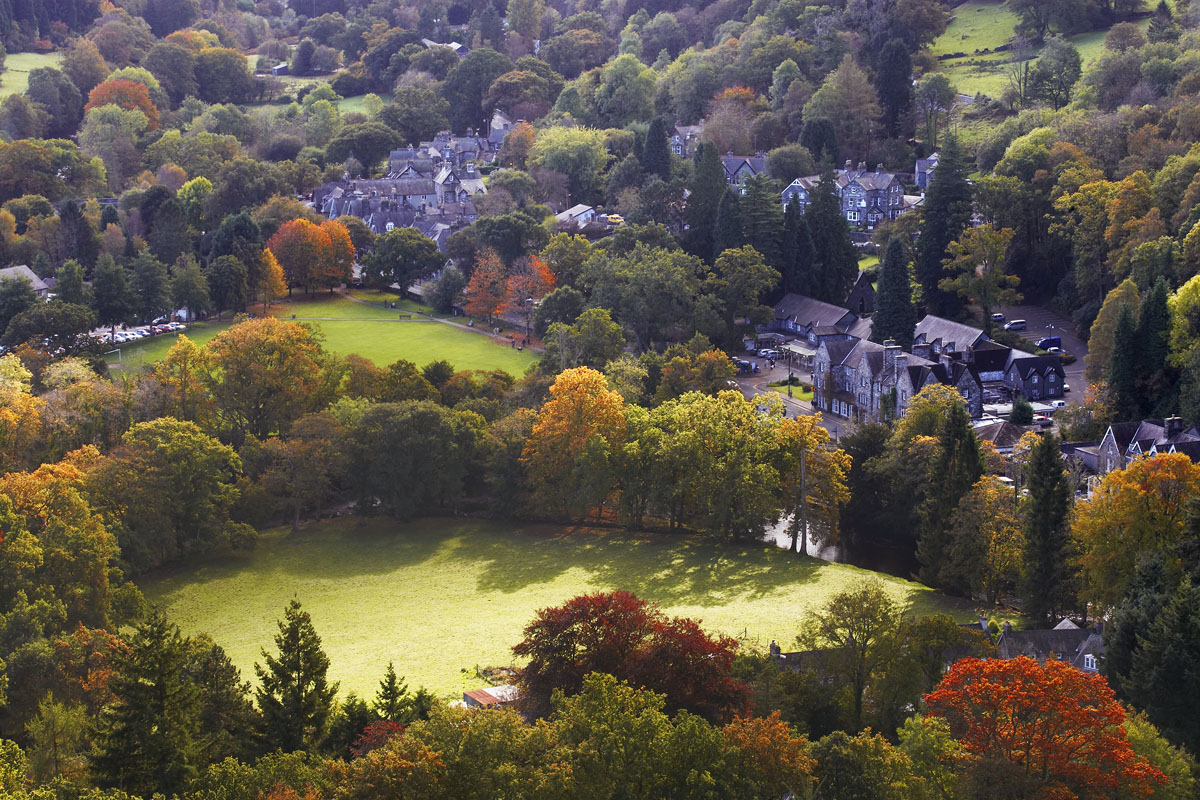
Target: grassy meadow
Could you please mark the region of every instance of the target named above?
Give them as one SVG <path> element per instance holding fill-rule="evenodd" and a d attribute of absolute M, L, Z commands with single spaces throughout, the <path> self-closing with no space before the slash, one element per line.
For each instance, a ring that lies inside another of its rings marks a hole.
<path fill-rule="evenodd" d="M 763 650 L 773 638 L 787 650 L 807 613 L 872 572 L 795 556 L 769 545 L 723 545 L 699 538 L 454 519 L 427 519 L 404 524 L 388 520 L 345 517 L 304 527 L 297 535 L 281 529 L 265 534 L 255 549 L 219 555 L 180 570 L 161 572 L 138 581 L 147 597 L 188 633 L 208 632 L 251 681 L 263 647 L 270 649 L 284 606 L 294 597 L 309 611 L 331 662 L 331 678 L 341 682 L 341 692 L 372 696 L 389 660 L 414 688 L 422 685 L 443 696 L 484 685 L 475 668 L 511 664 L 510 649 L 536 611 L 584 592 L 624 589 L 661 604 L 669 613 L 701 619 L 706 630 L 743 638 Z M 895 598 L 920 615 L 946 610 L 965 620 L 971 608 L 947 599 L 918 584 L 880 575 Z"/>
<path fill-rule="evenodd" d="M 530 350 L 518 351 L 483 334 L 420 316 L 430 309 L 408 301 L 397 300 L 396 311 L 338 296 L 318 295 L 276 304 L 269 309 L 274 316 L 308 323 L 318 328 L 328 350 L 342 355 L 359 354 L 382 367 L 404 357 L 420 366 L 435 360 L 446 359 L 458 369 L 501 369 L 519 378 L 538 356 Z M 161 360 L 177 339 L 178 334 L 162 334 L 121 346 L 121 363 L 124 368 L 138 367 Z M 202 345 L 230 325 L 229 321 L 196 322 L 185 334 L 194 342 Z M 383 295 L 363 297 L 382 302 Z M 253 310 L 257 315 L 262 311 L 259 305 Z M 116 355 L 110 357 L 110 363 L 116 363 Z M 401 319 L 401 314 L 410 315 L 410 319 Z"/>
<path fill-rule="evenodd" d="M 43 54 L 23 52 L 8 54 L 4 61 L 4 69 L 0 76 L 0 98 L 13 94 L 20 94 L 25 92 L 28 87 L 29 74 L 32 70 L 44 67 L 57 67 L 61 60 L 61 54 L 56 52 Z"/>

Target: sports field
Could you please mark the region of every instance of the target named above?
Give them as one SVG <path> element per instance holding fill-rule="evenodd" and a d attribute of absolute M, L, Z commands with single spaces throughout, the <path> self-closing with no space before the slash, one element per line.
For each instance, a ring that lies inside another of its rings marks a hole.
<path fill-rule="evenodd" d="M 381 305 L 356 302 L 338 295 L 316 295 L 311 298 L 281 303 L 271 307 L 271 313 L 283 319 L 294 319 L 316 326 L 324 338 L 323 347 L 341 355 L 358 354 L 382 367 L 404 357 L 420 366 L 444 358 L 458 369 L 501 369 L 519 378 L 538 356 L 530 350 L 518 351 L 481 333 L 432 319 L 420 313 L 429 309 L 407 301 L 397 301 L 397 310 L 386 309 Z M 161 360 L 178 336 L 170 333 L 121 346 L 121 363 L 127 369 Z M 198 345 L 207 342 L 231 323 L 225 321 L 197 323 L 184 333 Z M 262 312 L 259 305 L 253 313 Z"/>
<path fill-rule="evenodd" d="M 277 619 L 293 596 L 310 612 L 331 661 L 331 676 L 347 690 L 370 696 L 390 659 L 413 687 L 423 685 L 442 696 L 483 685 L 475 668 L 511 664 L 510 649 L 537 610 L 589 591 L 624 589 L 656 602 L 672 613 L 701 619 L 706 630 L 738 636 L 763 649 L 773 638 L 788 649 L 808 611 L 872 572 L 800 557 L 767 545 L 723 545 L 695 537 L 645 535 L 541 525 L 513 525 L 474 520 L 429 519 L 403 524 L 387 520 L 344 517 L 310 526 L 291 536 L 284 529 L 266 534 L 255 550 L 223 555 L 173 573 L 158 574 L 140 582 L 147 596 L 188 633 L 209 632 L 251 681 L 262 648 L 272 648 Z M 971 609 L 913 583 L 880 575 L 898 601 L 910 602 L 915 615 L 947 610 L 965 619 Z"/>

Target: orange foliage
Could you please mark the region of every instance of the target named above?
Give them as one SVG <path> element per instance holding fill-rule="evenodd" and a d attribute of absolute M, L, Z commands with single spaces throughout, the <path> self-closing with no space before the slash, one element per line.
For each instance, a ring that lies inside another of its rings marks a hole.
<path fill-rule="evenodd" d="M 91 90 L 85 112 L 111 103 L 124 109 L 140 111 L 146 115 L 151 130 L 158 128 L 159 113 L 151 99 L 147 87 L 140 83 L 129 80 L 104 81 Z"/>
<path fill-rule="evenodd" d="M 1126 714 L 1103 676 L 1085 673 L 1070 664 L 1052 659 L 1043 665 L 1026 656 L 1005 660 L 962 659 L 955 663 L 937 688 L 924 698 L 932 714 L 947 719 L 952 734 L 975 756 L 1005 760 L 1025 766 L 1027 773 L 1044 781 L 1046 794 L 1064 798 L 1108 797 L 1118 786 L 1132 796 L 1149 796 L 1156 786 L 1167 783 L 1163 774 L 1134 753 L 1122 726 Z"/>
<path fill-rule="evenodd" d="M 775 711 L 765 718 L 749 718 L 737 717 L 722 729 L 726 741 L 735 748 L 742 762 L 741 775 L 754 775 L 764 791 L 772 796 L 783 796 L 789 792 L 802 796 L 808 793 L 797 790 L 810 784 L 816 763 L 808 754 L 809 743 L 803 736 L 794 736 L 790 726 L 782 720 L 779 712 Z"/>
<path fill-rule="evenodd" d="M 527 300 L 531 298 L 535 301 L 540 300 L 554 288 L 556 279 L 546 264 L 536 256 L 530 256 L 524 269 L 508 278 L 507 285 L 507 295 L 502 309 L 504 313 L 515 311 L 531 311 Z"/>
<path fill-rule="evenodd" d="M 507 271 L 502 261 L 494 251 L 485 250 L 478 257 L 474 271 L 464 293 L 467 301 L 465 307 L 466 312 L 471 315 L 491 319 L 495 314 L 500 313 L 507 294 Z"/>
<path fill-rule="evenodd" d="M 53 658 L 64 687 L 57 698 L 61 701 L 82 703 L 91 715 L 99 715 L 100 711 L 115 700 L 108 686 L 116 665 L 128 650 L 128 645 L 120 638 L 100 629 L 90 629 L 80 624 L 71 634 L 54 642 Z"/>
<path fill-rule="evenodd" d="M 282 268 L 288 285 L 292 287 L 303 287 L 306 292 L 311 292 L 315 285 L 327 279 L 333 269 L 329 266 L 333 260 L 333 245 L 329 234 L 326 230 L 306 219 L 295 219 L 284 223 L 266 244 Z"/>
<path fill-rule="evenodd" d="M 356 252 L 346 227 L 343 223 L 335 220 L 325 220 L 320 225 L 321 230 L 330 238 L 330 258 L 324 265 L 322 276 L 326 282 L 334 285 L 351 280 L 353 276 L 353 266 L 356 256 Z"/>

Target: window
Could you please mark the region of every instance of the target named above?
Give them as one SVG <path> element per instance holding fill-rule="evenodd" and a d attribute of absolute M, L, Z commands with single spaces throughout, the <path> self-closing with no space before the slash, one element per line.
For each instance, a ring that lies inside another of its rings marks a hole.
<path fill-rule="evenodd" d="M 1092 654 L 1084 654 L 1084 670 L 1094 671 L 1097 670 L 1097 658 Z"/>
<path fill-rule="evenodd" d="M 1032 377 L 1032 384 L 1035 385 L 1035 386 L 1039 384 L 1039 376 L 1035 374 Z"/>

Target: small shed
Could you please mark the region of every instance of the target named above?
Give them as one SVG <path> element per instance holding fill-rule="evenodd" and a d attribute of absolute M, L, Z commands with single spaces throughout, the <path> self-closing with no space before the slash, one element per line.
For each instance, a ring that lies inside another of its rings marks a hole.
<path fill-rule="evenodd" d="M 592 206 L 584 204 L 578 204 L 556 215 L 556 219 L 560 224 L 575 225 L 582 225 L 595 219 L 596 217 L 596 209 Z"/>
<path fill-rule="evenodd" d="M 519 696 L 519 690 L 516 686 L 508 685 L 501 685 L 463 692 L 463 704 L 470 708 L 498 708 L 506 706 L 516 701 Z"/>
<path fill-rule="evenodd" d="M 280 77 L 289 75 L 290 71 L 290 67 L 286 62 L 272 67 L 271 72 L 274 77 Z"/>

